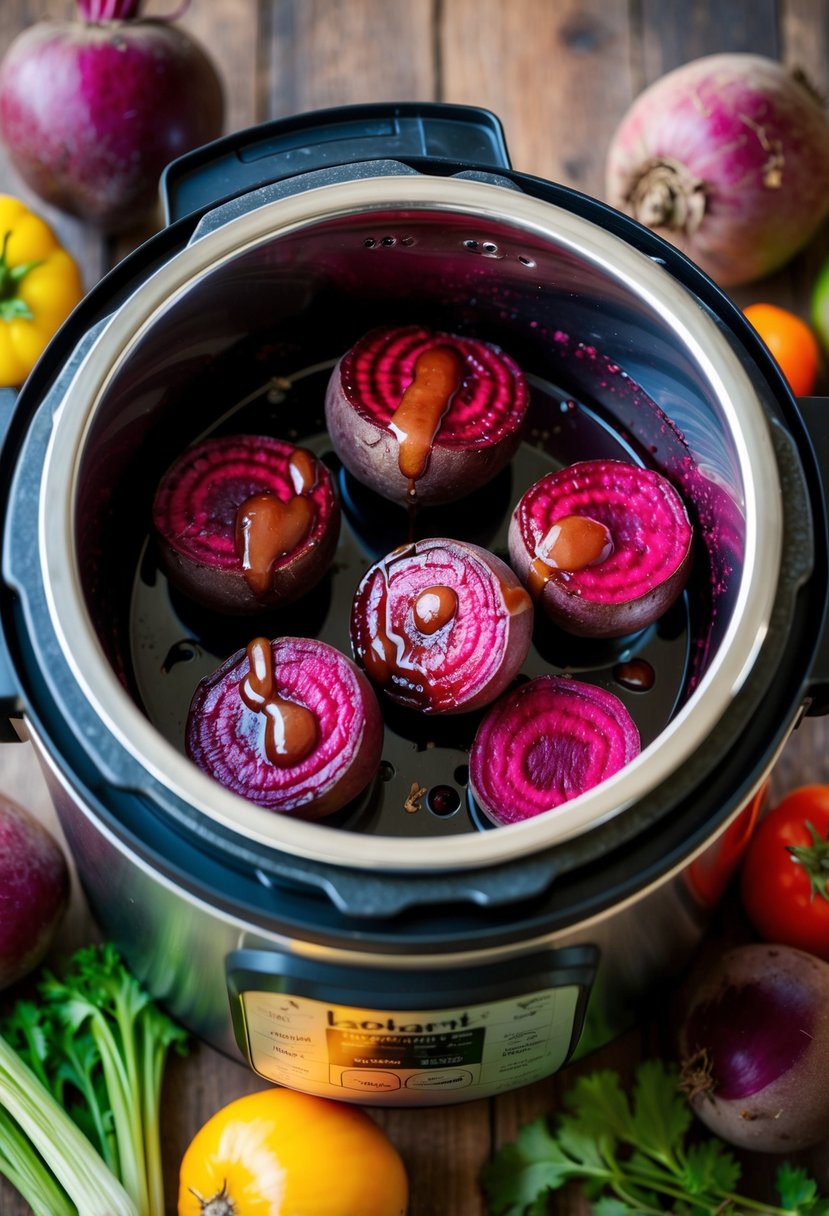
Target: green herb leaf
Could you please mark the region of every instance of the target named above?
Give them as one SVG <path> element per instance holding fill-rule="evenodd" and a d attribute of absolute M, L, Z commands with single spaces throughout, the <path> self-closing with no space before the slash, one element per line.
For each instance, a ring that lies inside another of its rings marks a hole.
<path fill-rule="evenodd" d="M 818 1196 L 817 1184 L 807 1173 L 805 1169 L 785 1163 L 779 1167 L 776 1176 L 776 1188 L 780 1197 L 782 1207 L 788 1211 L 793 1211 L 813 1208 Z"/>
<path fill-rule="evenodd" d="M 819 1196 L 816 1184 L 804 1170 L 788 1166 L 779 1168 L 777 1183 L 783 1206 L 777 1207 L 735 1194 L 742 1171 L 729 1146 L 715 1137 L 687 1143 L 693 1115 L 677 1089 L 677 1070 L 657 1060 L 643 1063 L 635 1078 L 632 1103 L 625 1095 L 618 1074 L 605 1070 L 578 1077 L 564 1100 L 568 1111 L 552 1126 L 543 1118 L 521 1128 L 514 1143 L 503 1147 L 481 1175 L 492 1216 L 546 1216 L 548 1193 L 572 1181 L 580 1182 L 595 1216 L 730 1216 L 749 1212 L 761 1216 L 782 1216 L 786 1212 L 804 1216 L 829 1216 L 829 1200 Z"/>
<path fill-rule="evenodd" d="M 97 1151 L 123 1186 L 124 1204 L 110 1211 L 128 1212 L 125 1190 L 143 1216 L 164 1216 L 164 1201 L 160 1138 L 160 1092 L 166 1056 L 172 1046 L 182 1051 L 188 1035 L 161 1010 L 126 967 L 114 945 L 107 943 L 77 950 L 60 979 L 46 971 L 39 986 L 40 1002 L 18 1002 L 6 1024 L 13 1048 L 87 1140 L 89 1148 Z"/>
<path fill-rule="evenodd" d="M 634 1084 L 633 1117 L 629 1138 L 643 1151 L 661 1161 L 673 1163 L 676 1159 L 676 1148 L 680 1144 L 692 1121 L 690 1107 L 677 1088 L 678 1075 L 675 1069 L 667 1067 L 658 1060 L 645 1061 L 638 1069 Z"/>
<path fill-rule="evenodd" d="M 626 1141 L 630 1139 L 632 1117 L 628 1099 L 622 1089 L 619 1074 L 609 1070 L 600 1070 L 588 1075 L 578 1077 L 564 1100 L 574 1119 L 597 1139 L 603 1136 Z"/>
<path fill-rule="evenodd" d="M 722 1193 L 731 1193 L 735 1191 L 741 1175 L 741 1167 L 731 1152 L 721 1143 L 714 1138 L 690 1145 L 686 1150 L 682 1177 L 682 1181 L 690 1196 Z"/>
<path fill-rule="evenodd" d="M 619 1199 L 614 1197 L 605 1197 L 600 1199 L 592 1205 L 593 1216 L 634 1216 L 638 1211 L 638 1209 Z"/>
<path fill-rule="evenodd" d="M 550 1191 L 558 1189 L 570 1180 L 584 1176 L 584 1164 L 578 1157 L 582 1142 L 577 1134 L 565 1139 L 568 1148 L 551 1135 L 546 1119 L 540 1117 L 521 1128 L 514 1142 L 503 1147 L 482 1171 L 481 1180 L 494 1216 L 532 1216 L 546 1212 L 546 1196 Z M 595 1147 L 588 1141 L 584 1147 L 592 1153 Z"/>

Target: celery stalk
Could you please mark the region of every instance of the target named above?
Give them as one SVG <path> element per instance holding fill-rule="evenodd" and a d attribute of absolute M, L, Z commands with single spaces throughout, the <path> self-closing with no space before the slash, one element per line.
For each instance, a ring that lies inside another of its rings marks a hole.
<path fill-rule="evenodd" d="M 30 1142 L 4 1110 L 0 1109 L 0 1175 L 4 1175 L 29 1205 L 34 1216 L 76 1216 L 77 1211 L 48 1170 Z"/>
<path fill-rule="evenodd" d="M 4 1039 L 0 1035 L 0 1105 L 15 1122 L 47 1164 L 77 1209 L 78 1216 L 139 1216 L 138 1210 L 124 1188 L 107 1167 L 93 1146 L 41 1082 Z M 63 1216 L 59 1207 L 53 1216 Z"/>

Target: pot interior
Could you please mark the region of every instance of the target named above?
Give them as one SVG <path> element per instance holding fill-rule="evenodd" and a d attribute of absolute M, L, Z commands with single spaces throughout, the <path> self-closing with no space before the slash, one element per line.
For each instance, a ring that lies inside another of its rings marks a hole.
<path fill-rule="evenodd" d="M 457 504 L 422 511 L 414 520 L 414 538 L 441 535 L 473 540 L 506 558 L 506 529 L 522 491 L 541 475 L 576 460 L 610 456 L 652 467 L 667 476 L 680 491 L 696 529 L 696 559 L 687 592 L 660 622 L 637 635 L 607 642 L 566 637 L 537 613 L 534 640 L 521 677 L 562 671 L 602 685 L 623 699 L 641 732 L 644 761 L 668 736 L 710 675 L 742 611 L 747 548 L 752 548 L 755 504 L 743 436 L 764 428 L 754 389 L 712 318 L 657 265 L 589 225 L 557 235 L 511 212 L 512 192 L 494 188 L 502 211 L 426 202 L 352 207 L 286 225 L 248 216 L 238 245 L 226 237 L 213 258 L 206 251 L 216 234 L 197 239 L 180 257 L 197 265 L 155 285 L 157 303 L 126 341 L 104 335 L 99 344 L 107 371 L 86 413 L 73 487 L 75 561 L 82 600 L 110 673 L 161 738 L 181 755 L 188 704 L 198 681 L 256 635 L 312 634 L 349 653 L 348 618 L 355 587 L 371 562 L 412 537 L 408 514 L 377 497 L 343 470 L 324 429 L 324 392 L 334 362 L 365 332 L 378 325 L 417 323 L 494 342 L 515 358 L 529 377 L 533 402 L 523 444 L 511 467 L 489 486 Z M 218 617 L 172 590 L 157 565 L 149 524 L 153 493 L 167 466 L 186 445 L 209 434 L 244 432 L 275 434 L 313 449 L 334 473 L 344 513 L 336 563 L 320 585 L 296 604 L 259 617 Z M 467 790 L 467 752 L 481 713 L 429 719 L 392 709 L 383 702 L 387 738 L 380 773 L 363 798 L 313 830 L 400 837 L 492 835 Z M 427 791 L 414 814 L 404 808 L 414 783 Z M 709 357 L 711 343 L 721 346 L 724 375 Z"/>

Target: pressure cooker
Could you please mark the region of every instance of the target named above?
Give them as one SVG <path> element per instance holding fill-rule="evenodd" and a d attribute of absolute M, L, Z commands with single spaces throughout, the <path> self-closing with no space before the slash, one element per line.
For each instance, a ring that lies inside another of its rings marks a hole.
<path fill-rule="evenodd" d="M 13 405 L 3 445 L 2 702 L 7 730 L 31 737 L 95 919 L 145 985 L 186 1027 L 275 1083 L 355 1103 L 421 1105 L 482 1098 L 541 1079 L 632 1023 L 656 986 L 681 971 L 700 942 L 747 839 L 769 771 L 800 716 L 827 709 L 827 517 L 821 462 L 829 453 L 825 402 L 794 400 L 777 366 L 733 302 L 677 249 L 596 199 L 512 169 L 498 118 L 475 107 L 402 103 L 317 111 L 228 136 L 171 164 L 161 179 L 166 225 L 92 289 L 50 344 Z M 632 637 L 590 642 L 538 626 L 522 676 L 561 672 L 611 688 L 629 709 L 643 738 L 641 754 L 603 784 L 523 823 L 493 828 L 468 788 L 469 718 L 386 714 L 383 760 L 366 794 L 324 822 L 271 813 L 221 786 L 186 757 L 183 730 L 195 685 L 253 636 L 317 636 L 349 653 L 348 607 L 368 565 L 403 541 L 397 510 L 354 481 L 338 461 L 324 428 L 324 389 L 336 360 L 373 326 L 412 322 L 497 343 L 525 370 L 532 397 L 526 436 L 510 467 L 468 501 L 423 513 L 423 530 L 470 540 L 504 556 L 509 515 L 523 490 L 546 472 L 586 457 L 620 458 L 658 470 L 681 492 L 696 530 L 696 560 L 685 594 L 658 622 Z M 307 597 L 260 620 L 212 615 L 169 586 L 154 554 L 149 511 L 160 476 L 187 444 L 221 431 L 269 433 L 311 448 L 335 475 L 344 521 L 332 571 Z"/>

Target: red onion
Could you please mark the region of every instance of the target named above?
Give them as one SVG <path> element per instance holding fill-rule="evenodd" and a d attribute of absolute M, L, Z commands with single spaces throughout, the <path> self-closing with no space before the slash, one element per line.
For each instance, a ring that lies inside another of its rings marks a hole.
<path fill-rule="evenodd" d="M 512 570 L 496 555 L 474 544 L 445 538 L 432 538 L 401 547 L 372 565 L 359 584 L 352 605 L 350 633 L 354 657 L 392 702 L 426 714 L 451 714 L 469 712 L 490 703 L 504 691 L 519 671 L 530 647 L 533 619 L 532 603 Z"/>
<path fill-rule="evenodd" d="M 758 55 L 730 53 L 707 56 L 690 62 L 665 75 L 640 94 L 624 116 L 611 142 L 606 163 L 606 199 L 677 246 L 723 287 L 745 283 L 770 273 L 793 257 L 814 235 L 829 210 L 829 118 L 819 100 L 800 76 L 775 61 Z"/>
<path fill-rule="evenodd" d="M 172 23 L 183 8 L 163 20 L 141 18 L 141 0 L 76 0 L 78 19 L 72 21 L 44 20 L 27 27 L 12 43 L 0 67 L 0 132 L 14 167 L 29 186 L 44 200 L 107 230 L 120 230 L 149 216 L 157 199 L 159 176 L 169 160 L 220 135 L 223 123 L 223 89 L 212 61 L 190 36 Z"/>
<path fill-rule="evenodd" d="M 764 1152 L 796 1152 L 829 1137 L 829 1086 L 825 1083 L 829 1061 L 829 964 L 806 952 L 780 945 L 750 944 L 725 951 L 692 991 L 680 1031 L 681 1082 L 697 1115 L 711 1130 L 737 1146 Z"/>
<path fill-rule="evenodd" d="M 339 810 L 368 786 L 380 763 L 384 733 L 379 706 L 369 681 L 350 659 L 332 646 L 316 639 L 284 637 L 272 640 L 254 639 L 199 683 L 192 700 L 186 727 L 186 752 L 200 768 L 229 789 L 263 808 L 315 820 Z"/>

